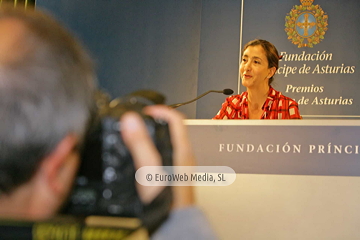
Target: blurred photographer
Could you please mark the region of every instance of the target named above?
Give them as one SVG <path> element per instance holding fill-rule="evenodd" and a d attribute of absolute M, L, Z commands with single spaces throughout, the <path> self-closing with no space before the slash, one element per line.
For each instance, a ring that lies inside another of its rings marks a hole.
<path fill-rule="evenodd" d="M 66 200 L 72 187 L 80 162 L 79 148 L 82 144 L 91 113 L 94 109 L 94 94 L 96 90 L 95 77 L 91 59 L 78 42 L 61 26 L 51 17 L 39 11 L 16 9 L 3 4 L 0 9 L 0 164 L 0 218 L 39 220 L 49 219 L 54 216 Z M 202 212 L 194 206 L 194 195 L 192 187 L 173 187 L 173 209 L 168 218 L 152 236 L 152 239 L 215 239 L 215 236 Z M 139 115 L 133 112 L 128 112 L 122 116 L 122 136 L 133 158 L 136 170 L 142 166 L 161 165 L 161 158 L 148 134 L 144 123 Z M 167 121 L 170 129 L 173 148 L 173 163 L 178 166 L 194 165 L 194 159 L 182 120 L 182 116 L 177 112 L 164 106 L 151 106 L 144 109 L 147 115 Z M 149 203 L 162 191 L 162 187 L 145 187 L 137 184 L 138 193 L 144 204 Z"/>

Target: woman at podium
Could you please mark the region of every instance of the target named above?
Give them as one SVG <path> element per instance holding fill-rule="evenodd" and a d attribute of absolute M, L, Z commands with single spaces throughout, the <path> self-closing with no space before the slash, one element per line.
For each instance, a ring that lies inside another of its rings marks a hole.
<path fill-rule="evenodd" d="M 256 39 L 247 43 L 243 49 L 242 54 L 242 58 L 240 66 L 240 72 L 242 84 L 247 90 L 241 94 L 228 97 L 217 114 L 213 119 L 300 119 L 301 117 L 299 111 L 297 101 L 285 96 L 280 92 L 275 90 L 271 85 L 273 81 L 273 77 L 279 65 L 279 61 L 280 57 L 277 50 L 273 44 L 265 40 Z"/>

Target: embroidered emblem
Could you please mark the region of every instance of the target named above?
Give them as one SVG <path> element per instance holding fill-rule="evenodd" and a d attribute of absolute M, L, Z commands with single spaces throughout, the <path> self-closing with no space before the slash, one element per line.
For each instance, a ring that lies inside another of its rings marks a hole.
<path fill-rule="evenodd" d="M 285 18 L 285 31 L 287 34 L 288 38 L 293 44 L 298 46 L 298 48 L 305 47 L 309 47 L 311 48 L 322 41 L 327 30 L 328 22 L 328 16 L 319 5 L 313 5 L 314 0 L 300 0 L 301 5 L 295 5 L 287 15 Z"/>

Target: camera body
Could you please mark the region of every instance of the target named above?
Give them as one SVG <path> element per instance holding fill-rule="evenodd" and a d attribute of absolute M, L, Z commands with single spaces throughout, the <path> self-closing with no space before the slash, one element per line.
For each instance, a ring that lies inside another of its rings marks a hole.
<path fill-rule="evenodd" d="M 135 183 L 135 167 L 131 156 L 121 137 L 121 125 L 120 118 L 126 111 L 133 111 L 137 112 L 142 116 L 149 133 L 162 158 L 164 166 L 172 166 L 172 149 L 167 122 L 156 120 L 151 117 L 141 113 L 142 109 L 148 105 L 161 103 L 164 99 L 160 94 L 150 91 L 138 91 L 122 98 L 109 101 L 106 94 L 100 93 L 96 98 L 97 112 L 93 117 L 85 139 L 84 145 L 81 154 L 81 163 L 76 182 L 68 202 L 64 209 L 63 213 L 81 216 L 97 215 L 108 216 L 133 217 L 144 219 L 163 219 L 168 214 L 172 200 L 172 194 L 169 186 L 156 198 L 156 204 L 151 205 L 151 211 L 148 211 L 149 207 L 144 205 L 141 201 L 137 193 Z M 163 216 L 147 216 L 149 214 L 165 215 Z"/>

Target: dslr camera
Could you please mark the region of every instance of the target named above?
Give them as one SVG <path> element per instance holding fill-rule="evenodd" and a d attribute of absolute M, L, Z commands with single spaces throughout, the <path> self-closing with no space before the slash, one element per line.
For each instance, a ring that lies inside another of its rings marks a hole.
<path fill-rule="evenodd" d="M 141 201 L 137 193 L 135 185 L 135 167 L 131 156 L 121 137 L 121 125 L 120 118 L 126 111 L 134 111 L 139 113 L 145 122 L 148 131 L 156 147 L 161 155 L 164 166 L 172 166 L 172 149 L 169 131 L 167 123 L 143 114 L 142 110 L 145 106 L 164 103 L 164 97 L 159 93 L 147 90 L 142 90 L 132 93 L 122 98 L 118 98 L 111 101 L 106 93 L 99 91 L 96 95 L 95 99 L 96 105 L 96 110 L 91 119 L 83 147 L 81 151 L 81 164 L 73 190 L 67 203 L 64 208 L 63 213 L 79 216 L 99 215 L 103 216 L 134 217 L 141 219 L 144 226 L 150 230 L 158 226 L 168 215 L 172 201 L 172 195 L 170 187 L 166 187 L 149 205 L 144 205 Z"/>

